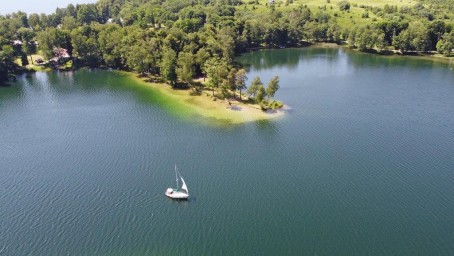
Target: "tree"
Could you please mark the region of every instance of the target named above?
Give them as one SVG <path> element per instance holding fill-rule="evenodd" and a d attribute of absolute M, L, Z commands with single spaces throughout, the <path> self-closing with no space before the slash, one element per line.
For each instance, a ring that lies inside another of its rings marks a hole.
<path fill-rule="evenodd" d="M 45 31 L 41 32 L 37 35 L 39 43 L 39 47 L 42 52 L 43 56 L 47 59 L 49 59 L 53 57 L 53 51 L 54 43 L 55 39 L 54 34 L 55 29 L 50 29 Z"/>
<path fill-rule="evenodd" d="M 227 98 L 231 96 L 231 92 L 233 92 L 233 96 L 235 97 L 235 76 L 236 70 L 237 69 L 233 68 L 227 73 L 227 76 L 222 80 L 221 87 L 221 91 L 223 98 Z"/>
<path fill-rule="evenodd" d="M 430 35 L 430 39 L 432 43 L 431 49 L 435 49 L 438 42 L 443 36 L 446 32 L 446 24 L 442 21 L 439 20 L 435 21 L 429 25 L 428 30 Z"/>
<path fill-rule="evenodd" d="M 367 25 L 366 27 L 362 27 L 357 31 L 356 38 L 356 45 L 360 51 L 364 51 L 372 49 L 375 45 L 377 41 L 378 36 L 375 30 L 370 29 Z"/>
<path fill-rule="evenodd" d="M 196 72 L 200 72 L 205 74 L 203 71 L 203 67 L 205 63 L 211 56 L 209 52 L 204 48 L 202 48 L 198 50 L 195 56 Z M 205 80 L 205 76 L 204 76 L 204 77 Z"/>
<path fill-rule="evenodd" d="M 19 11 L 15 13 L 12 13 L 12 18 L 20 22 L 20 27 L 29 27 L 28 17 L 26 13 L 21 11 Z"/>
<path fill-rule="evenodd" d="M 30 14 L 29 19 L 29 23 L 30 27 L 36 31 L 36 30 L 40 30 L 42 27 L 41 21 L 40 20 L 40 16 L 37 14 Z"/>
<path fill-rule="evenodd" d="M 208 83 L 208 86 L 212 88 L 212 93 L 213 97 L 215 95 L 214 90 L 215 92 L 215 87 L 217 87 L 219 83 L 219 79 L 220 80 L 216 73 L 217 71 L 217 66 L 219 66 L 219 63 L 220 61 L 218 57 L 215 57 L 208 59 L 205 63 L 203 67 L 203 71 L 209 79 Z"/>
<path fill-rule="evenodd" d="M 129 45 L 120 49 L 128 67 L 141 74 L 143 74 L 146 72 L 153 72 L 157 70 L 158 62 L 158 58 L 161 54 L 157 54 L 158 49 L 157 43 L 155 38 L 147 38 L 147 35 L 143 33 L 140 29 L 131 32 L 125 37 L 123 39 L 122 43 Z"/>
<path fill-rule="evenodd" d="M 180 79 L 185 82 L 190 86 L 191 86 L 192 79 L 194 74 L 194 55 L 190 52 L 180 52 L 178 57 L 177 64 L 176 73 L 179 79 Z"/>
<path fill-rule="evenodd" d="M 256 103 L 261 103 L 264 99 L 266 95 L 266 91 L 263 85 L 264 84 L 262 84 L 258 86 L 257 95 L 256 93 L 255 99 Z"/>
<path fill-rule="evenodd" d="M 411 36 L 408 30 L 404 30 L 403 32 L 398 35 L 393 37 L 393 41 L 392 44 L 395 48 L 400 50 L 403 52 L 405 52 L 411 50 Z"/>
<path fill-rule="evenodd" d="M 26 28 L 22 28 L 18 29 L 17 33 L 19 37 L 22 41 L 22 50 L 25 55 L 30 57 L 31 59 L 31 56 L 34 52 L 35 50 L 35 46 L 33 42 L 32 44 L 32 41 L 36 34 L 35 33 L 32 29 Z M 27 61 L 26 60 L 28 66 L 28 60 L 26 57 Z M 33 63 L 33 59 L 30 60 L 32 60 Z"/>
<path fill-rule="evenodd" d="M 387 44 L 387 45 L 391 45 L 393 42 L 393 37 L 399 35 L 403 30 L 407 29 L 409 25 L 408 22 L 404 21 L 387 20 L 385 21 L 379 22 L 377 25 L 378 28 L 383 31 L 384 35 L 384 39 L 386 40 Z"/>
<path fill-rule="evenodd" d="M 3 46 L 0 50 L 0 83 L 6 82 L 9 78 L 10 73 L 14 72 L 15 69 L 15 65 L 13 61 L 14 57 L 14 52 L 13 48 L 9 45 L 3 45 Z"/>
<path fill-rule="evenodd" d="M 409 25 L 409 27 L 397 36 L 393 37 L 393 46 L 403 51 L 403 52 L 408 51 L 425 51 L 429 50 L 432 44 L 430 37 L 430 34 L 427 27 L 424 23 L 418 22 L 414 22 Z"/>
<path fill-rule="evenodd" d="M 28 59 L 26 54 L 24 53 L 25 54 L 21 54 L 21 62 L 23 67 L 27 67 L 25 66 L 29 65 Z"/>
<path fill-rule="evenodd" d="M 101 30 L 98 34 L 98 42 L 102 56 L 104 62 L 107 66 L 117 68 L 124 68 L 126 60 L 125 62 L 126 55 L 122 46 L 124 44 L 122 41 L 126 34 L 125 29 L 123 29 L 119 26 L 115 24 L 110 24 L 108 25 L 101 26 Z M 154 57 L 155 56 L 160 58 L 160 54 L 155 53 L 155 49 L 148 49 Z M 157 59 L 154 66 L 157 67 Z"/>
<path fill-rule="evenodd" d="M 229 27 L 222 27 L 218 32 L 217 36 L 217 40 L 222 51 L 222 55 L 224 59 L 226 59 L 229 64 L 232 60 L 234 55 L 234 49 L 235 43 L 233 37 L 234 39 L 234 34 L 233 30 Z"/>
<path fill-rule="evenodd" d="M 97 11 L 96 6 L 95 4 L 80 4 L 82 5 L 78 5 L 77 18 L 78 21 L 82 24 L 90 24 L 91 22 L 98 21 L 98 15 Z"/>
<path fill-rule="evenodd" d="M 72 49 L 70 35 L 66 31 L 54 28 L 50 28 L 43 31 L 39 32 L 37 36 L 40 48 L 42 52 L 44 57 L 48 59 L 52 58 L 54 54 L 54 48 L 64 48 L 68 50 L 68 53 L 72 52 Z"/>
<path fill-rule="evenodd" d="M 304 8 L 305 9 L 295 10 L 291 11 L 289 14 L 288 26 L 287 26 L 289 38 L 291 40 L 296 44 L 300 42 L 303 38 L 303 34 L 302 27 L 303 29 L 305 23 L 309 21 L 311 13 L 310 9 Z"/>
<path fill-rule="evenodd" d="M 421 52 L 430 50 L 432 44 L 429 31 L 427 26 L 423 23 L 419 22 L 414 22 L 416 23 L 411 23 L 408 29 L 413 36 L 412 42 L 411 42 L 414 49 Z"/>
<path fill-rule="evenodd" d="M 172 48 L 168 47 L 164 47 L 161 61 L 160 65 L 162 78 L 163 77 L 172 87 L 175 85 L 177 77 L 176 70 L 176 61 L 177 55 L 175 51 Z"/>
<path fill-rule="evenodd" d="M 266 94 L 269 98 L 273 98 L 277 90 L 280 88 L 279 83 L 279 78 L 278 76 L 274 76 L 270 81 L 267 86 L 266 90 Z"/>
<path fill-rule="evenodd" d="M 77 16 L 77 12 L 76 7 L 72 4 L 68 4 L 66 8 L 65 9 L 65 16 L 70 16 L 76 18 Z"/>
<path fill-rule="evenodd" d="M 23 41 L 27 42 L 31 42 L 33 38 L 34 38 L 36 34 L 35 33 L 32 29 L 23 27 L 22 27 L 18 29 L 16 33 L 17 33 L 18 37 Z"/>
<path fill-rule="evenodd" d="M 62 29 L 71 30 L 69 31 L 76 29 L 79 25 L 79 24 L 75 18 L 71 16 L 65 16 L 62 21 Z"/>
<path fill-rule="evenodd" d="M 259 77 L 255 77 L 251 84 L 247 90 L 247 93 L 254 98 L 255 98 L 257 93 L 258 93 L 259 89 L 260 85 L 261 86 L 263 87 L 263 83 L 262 83 L 260 78 Z"/>
<path fill-rule="evenodd" d="M 357 39 L 359 32 L 358 34 L 358 29 L 357 27 L 353 27 L 352 29 L 348 31 L 348 38 L 347 36 L 348 45 L 351 47 L 355 47 Z"/>
<path fill-rule="evenodd" d="M 86 36 L 87 32 L 85 30 L 90 31 L 88 27 L 84 26 L 72 31 L 70 37 L 71 35 L 71 40 L 73 51 L 73 55 L 81 59 L 86 64 L 90 66 L 95 66 L 99 65 L 102 61 L 101 60 L 101 55 L 100 48 L 98 44 L 98 40 L 97 40 L 91 36 Z"/>
<path fill-rule="evenodd" d="M 128 49 L 126 55 L 126 63 L 128 67 L 137 72 L 141 74 L 143 74 L 149 69 L 147 52 L 148 53 L 147 49 L 143 47 L 142 43 L 137 43 L 128 47 Z"/>
<path fill-rule="evenodd" d="M 205 62 L 203 69 L 209 79 L 208 84 L 208 86 L 212 88 L 213 97 L 214 95 L 215 97 L 215 89 L 219 87 L 223 80 L 227 78 L 228 72 L 228 66 L 227 61 L 218 57 L 212 57 Z"/>
<path fill-rule="evenodd" d="M 23 42 L 22 47 L 22 51 L 26 57 L 29 55 L 33 65 L 33 61 L 32 54 L 35 53 L 36 49 L 36 47 L 33 43 L 27 42 Z M 28 58 L 27 61 L 28 63 Z"/>
<path fill-rule="evenodd" d="M 146 55 L 148 64 L 148 68 L 151 73 L 157 73 L 159 67 L 159 61 L 161 58 L 161 41 L 157 38 L 148 38 L 145 42 L 144 47 L 147 51 Z"/>
<path fill-rule="evenodd" d="M 329 25 L 325 23 L 311 22 L 307 22 L 304 27 L 306 35 L 306 38 L 310 41 L 326 41 L 328 38 L 327 32 L 328 34 Z"/>
<path fill-rule="evenodd" d="M 239 89 L 239 93 L 240 99 L 241 101 L 241 96 L 242 92 L 240 92 L 244 89 L 246 89 L 246 80 L 248 79 L 246 75 L 246 71 L 243 69 L 241 69 L 237 71 L 235 75 L 235 86 L 238 91 Z"/>
<path fill-rule="evenodd" d="M 445 33 L 442 38 L 442 39 L 439 40 L 437 44 L 437 50 L 440 54 L 441 53 L 446 56 L 451 56 L 452 53 L 454 49 L 454 31 L 449 32 L 451 33 Z"/>

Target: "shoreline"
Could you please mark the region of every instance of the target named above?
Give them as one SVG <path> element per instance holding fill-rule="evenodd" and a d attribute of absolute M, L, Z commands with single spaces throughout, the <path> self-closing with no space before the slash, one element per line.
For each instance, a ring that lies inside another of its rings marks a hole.
<path fill-rule="evenodd" d="M 148 76 L 142 77 L 137 73 L 125 71 L 115 71 L 127 76 L 145 86 L 159 92 L 167 98 L 172 99 L 175 103 L 189 108 L 192 113 L 205 118 L 214 120 L 219 123 L 230 124 L 240 124 L 258 121 L 269 120 L 284 116 L 288 106 L 284 105 L 282 109 L 271 111 L 262 111 L 258 105 L 254 104 L 250 104 L 231 99 L 227 100 L 223 100 L 219 99 L 215 100 L 211 97 L 211 90 L 206 89 L 199 95 L 190 95 L 191 89 L 173 89 L 170 85 L 163 83 L 158 83 L 147 81 Z M 378 52 L 362 52 L 356 49 L 352 49 L 345 45 L 339 45 L 335 43 L 326 43 L 323 42 L 295 48 L 304 48 L 308 47 L 323 48 L 340 48 L 359 53 L 371 54 L 386 57 L 398 58 L 402 57 L 436 62 L 448 64 L 454 63 L 454 59 L 437 54 L 425 54 L 417 53 L 413 55 L 400 54 L 394 51 L 390 54 L 381 54 Z M 248 51 L 267 50 L 279 50 L 279 48 L 261 48 L 257 49 L 248 49 Z"/>
<path fill-rule="evenodd" d="M 205 118 L 208 123 L 231 124 L 242 124 L 252 122 L 274 119 L 285 115 L 287 106 L 286 105 L 281 109 L 270 111 L 262 111 L 259 105 L 242 102 L 232 99 L 224 100 L 218 99 L 214 100 L 211 95 L 211 90 L 206 89 L 199 95 L 190 95 L 191 89 L 173 89 L 169 84 L 150 82 L 148 76 L 141 76 L 137 73 L 120 70 L 114 70 L 119 74 L 127 76 L 145 87 L 150 88 L 159 93 L 174 104 L 184 107 L 186 114 L 190 115 L 195 114 L 196 116 Z M 385 57 L 398 58 L 402 57 L 430 61 L 447 64 L 454 64 L 454 58 L 446 57 L 436 54 L 429 54 L 405 55 L 394 52 L 391 54 L 381 54 L 377 52 L 361 52 L 344 45 L 340 45 L 333 43 L 322 43 L 324 42 L 300 47 L 292 47 L 286 48 L 304 48 L 308 47 L 321 48 L 340 48 L 353 52 L 376 55 Z M 275 48 L 261 48 L 257 49 L 250 49 L 247 51 L 268 50 L 280 50 Z M 31 70 L 36 71 L 57 71 L 55 70 Z M 70 70 L 76 70 L 80 68 L 74 68 Z"/>
<path fill-rule="evenodd" d="M 340 44 L 329 42 L 318 42 L 316 43 L 310 43 L 299 46 L 291 46 L 283 48 L 271 47 L 263 47 L 249 48 L 244 52 L 239 54 L 239 56 L 245 53 L 263 50 L 270 50 L 293 49 L 300 49 L 314 47 L 312 48 L 330 49 L 341 48 L 350 51 L 363 54 L 367 54 L 386 57 L 392 57 L 397 58 L 397 57 L 418 59 L 423 60 L 431 61 L 448 64 L 454 64 L 454 56 L 448 57 L 442 55 L 442 54 L 434 52 L 417 52 L 401 53 L 397 50 L 383 50 L 381 54 L 377 49 L 372 49 L 368 51 L 360 51 L 357 49 L 349 47 L 347 44 Z"/>
<path fill-rule="evenodd" d="M 448 64 L 454 64 L 454 57 L 446 57 L 439 53 L 431 52 L 421 52 L 401 53 L 396 50 L 384 50 L 381 54 L 377 49 L 373 49 L 369 51 L 359 51 L 358 49 L 352 48 L 347 45 L 341 45 L 334 43 L 319 42 L 306 47 L 327 48 L 340 48 L 358 53 L 370 54 L 373 55 L 387 57 L 392 57 L 397 58 L 395 57 L 410 58 L 438 62 Z M 307 46 L 303 46 L 302 49 Z"/>
<path fill-rule="evenodd" d="M 140 84 L 156 91 L 168 99 L 174 101 L 174 103 L 184 107 L 192 113 L 196 115 L 207 119 L 207 121 L 211 119 L 216 123 L 227 124 L 242 124 L 251 122 L 269 120 L 284 116 L 286 110 L 262 111 L 259 106 L 245 103 L 230 99 L 228 100 L 214 100 L 211 96 L 211 91 L 205 90 L 204 89 L 200 95 L 190 95 L 191 89 L 173 89 L 170 85 L 163 83 L 155 83 L 147 81 L 147 77 L 141 77 L 136 73 L 124 71 L 115 71 L 132 79 Z"/>

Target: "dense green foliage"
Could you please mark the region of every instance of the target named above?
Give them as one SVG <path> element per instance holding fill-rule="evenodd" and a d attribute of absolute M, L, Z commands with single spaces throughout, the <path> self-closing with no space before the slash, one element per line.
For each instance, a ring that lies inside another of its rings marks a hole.
<path fill-rule="evenodd" d="M 51 15 L 16 13 L 0 17 L 0 82 L 17 69 L 14 59 L 32 55 L 37 51 L 48 60 L 53 59 L 59 64 L 61 49 L 66 49 L 76 65 L 101 66 L 135 71 L 142 74 L 147 73 L 160 78 L 174 86 L 187 85 L 193 87 L 192 78 L 202 75 L 209 78 L 207 85 L 213 89 L 213 96 L 219 89 L 225 97 L 228 90 L 245 90 L 244 79 L 240 79 L 233 62 L 234 55 L 252 48 L 297 46 L 313 42 L 331 42 L 347 44 L 362 51 L 383 51 L 396 50 L 403 53 L 437 51 L 447 56 L 452 55 L 454 47 L 453 17 L 454 11 L 452 0 L 446 0 L 411 2 L 406 5 L 397 0 L 394 5 L 382 4 L 366 5 L 360 1 L 334 0 L 291 1 L 199 0 L 100 0 L 95 4 L 69 5 L 65 8 L 59 8 Z M 22 45 L 13 45 L 16 40 L 21 41 Z M 257 89 L 254 96 L 261 91 Z M 35 41 L 40 45 L 38 50 Z"/>

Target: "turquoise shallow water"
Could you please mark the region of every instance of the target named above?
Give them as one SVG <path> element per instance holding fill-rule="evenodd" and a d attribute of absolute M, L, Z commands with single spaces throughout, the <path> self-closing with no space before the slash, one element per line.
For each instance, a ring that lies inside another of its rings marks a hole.
<path fill-rule="evenodd" d="M 234 126 L 221 126 L 184 118 L 186 111 L 173 104 L 164 104 L 160 95 L 114 72 L 84 70 L 71 73 L 40 73 L 21 77 L 9 87 L 0 87 L 0 255 L 452 255 L 454 251 L 454 74 L 450 65 L 405 58 L 391 58 L 347 52 L 343 50 L 307 48 L 252 52 L 237 59 L 248 66 L 249 82 L 258 74 L 266 84 L 273 75 L 281 76 L 281 88 L 276 95 L 293 109 L 283 118 Z M 188 202 L 175 202 L 164 197 L 165 188 L 174 185 L 173 166 L 176 161 L 192 195 Z"/>

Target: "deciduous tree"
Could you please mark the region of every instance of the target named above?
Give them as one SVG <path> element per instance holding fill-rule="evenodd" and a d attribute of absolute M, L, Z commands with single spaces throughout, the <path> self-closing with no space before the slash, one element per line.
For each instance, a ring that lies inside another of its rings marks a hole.
<path fill-rule="evenodd" d="M 186 83 L 187 83 L 190 87 L 192 83 L 192 79 L 194 75 L 194 55 L 190 52 L 180 52 L 178 56 L 176 72 L 178 78 Z"/>
<path fill-rule="evenodd" d="M 454 31 L 449 32 L 451 33 L 445 33 L 442 38 L 442 39 L 438 41 L 437 46 L 437 50 L 440 54 L 441 53 L 446 56 L 451 56 L 454 49 Z"/>
<path fill-rule="evenodd" d="M 168 47 L 164 47 L 161 61 L 160 65 L 162 78 L 163 77 L 171 86 L 175 86 L 176 81 L 177 77 L 176 70 L 176 65 L 177 55 L 175 51 L 172 48 Z"/>

